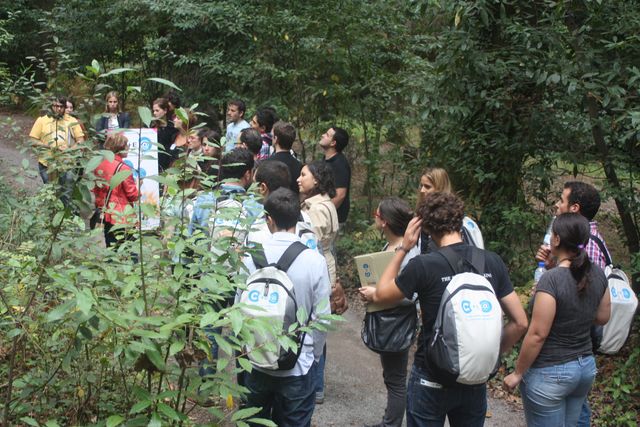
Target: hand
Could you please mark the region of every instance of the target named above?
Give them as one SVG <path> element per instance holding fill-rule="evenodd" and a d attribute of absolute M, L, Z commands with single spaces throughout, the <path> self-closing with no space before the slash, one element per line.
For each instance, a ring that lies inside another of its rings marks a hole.
<path fill-rule="evenodd" d="M 552 259 L 550 249 L 548 245 L 541 245 L 537 252 L 535 256 L 535 259 L 540 262 L 544 262 L 546 267 L 551 269 L 554 265 L 554 263 Z"/>
<path fill-rule="evenodd" d="M 337 279 L 335 284 L 332 289 L 330 300 L 331 308 L 331 312 L 340 315 L 347 311 L 348 307 L 348 302 L 343 288 L 341 284 L 340 279 Z"/>
<path fill-rule="evenodd" d="M 504 378 L 503 384 L 505 388 L 509 391 L 513 391 L 518 385 L 522 380 L 522 375 L 521 375 L 514 372 Z"/>
<path fill-rule="evenodd" d="M 411 219 L 408 225 L 403 238 L 402 247 L 406 251 L 416 246 L 420 236 L 422 221 L 419 217 L 415 217 Z"/>
<path fill-rule="evenodd" d="M 368 302 L 372 302 L 374 298 L 374 295 L 376 291 L 376 288 L 371 286 L 365 286 L 367 287 L 362 287 L 358 289 L 358 291 L 362 300 Z"/>

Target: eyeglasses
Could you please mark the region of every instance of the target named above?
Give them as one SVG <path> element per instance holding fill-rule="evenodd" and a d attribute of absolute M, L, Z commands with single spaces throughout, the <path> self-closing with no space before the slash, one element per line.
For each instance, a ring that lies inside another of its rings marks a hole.
<path fill-rule="evenodd" d="M 372 216 L 375 218 L 377 218 L 382 219 L 382 218 L 379 212 L 377 211 L 379 210 L 375 210 L 372 212 Z"/>

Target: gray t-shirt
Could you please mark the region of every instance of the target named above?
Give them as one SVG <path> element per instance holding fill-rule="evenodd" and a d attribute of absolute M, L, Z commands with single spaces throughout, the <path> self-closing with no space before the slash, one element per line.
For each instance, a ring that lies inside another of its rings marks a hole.
<path fill-rule="evenodd" d="M 598 307 L 607 287 L 607 282 L 603 271 L 597 266 L 592 264 L 587 287 L 581 294 L 577 289 L 577 283 L 571 274 L 569 268 L 559 267 L 550 270 L 543 275 L 536 288 L 536 296 L 540 291 L 551 295 L 556 301 L 556 313 L 548 336 L 539 354 L 532 367 L 539 368 L 568 362 L 580 356 L 592 354 L 592 344 L 590 334 L 590 329 L 594 322 Z"/>

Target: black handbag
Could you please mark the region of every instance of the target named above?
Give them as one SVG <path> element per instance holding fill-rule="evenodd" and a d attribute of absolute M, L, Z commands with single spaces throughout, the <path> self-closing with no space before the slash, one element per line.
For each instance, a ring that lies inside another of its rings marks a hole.
<path fill-rule="evenodd" d="M 365 316 L 361 333 L 362 340 L 368 348 L 377 353 L 392 353 L 406 351 L 413 343 L 417 335 L 417 310 L 415 304 L 409 304 L 407 305 L 402 305 L 389 309 L 368 313 Z"/>

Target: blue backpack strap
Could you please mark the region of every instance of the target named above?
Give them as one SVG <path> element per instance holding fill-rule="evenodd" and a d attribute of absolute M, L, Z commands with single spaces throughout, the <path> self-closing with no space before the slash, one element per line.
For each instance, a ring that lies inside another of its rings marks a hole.
<path fill-rule="evenodd" d="M 309 249 L 306 245 L 299 241 L 295 241 L 287 248 L 276 264 L 276 267 L 281 270 L 286 272 L 294 261 L 304 250 Z"/>
<path fill-rule="evenodd" d="M 445 258 L 456 275 L 457 274 L 463 272 L 469 271 L 468 265 L 477 273 L 484 274 L 485 266 L 484 252 L 474 246 L 469 245 L 471 252 L 471 262 L 461 257 L 449 246 L 441 247 L 437 252 Z"/>

